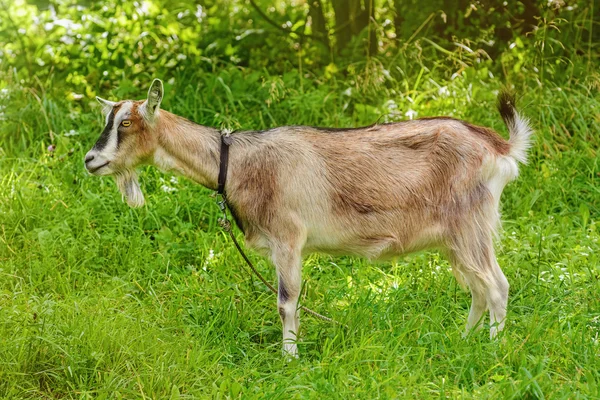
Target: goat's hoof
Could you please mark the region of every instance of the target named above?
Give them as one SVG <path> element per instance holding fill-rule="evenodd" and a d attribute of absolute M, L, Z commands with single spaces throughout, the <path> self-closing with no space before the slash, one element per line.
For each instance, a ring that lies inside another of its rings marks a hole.
<path fill-rule="evenodd" d="M 462 338 L 465 339 L 481 331 L 483 327 L 483 324 L 481 323 L 476 326 L 472 327 L 466 327 L 465 331 L 462 334 Z"/>
<path fill-rule="evenodd" d="M 289 362 L 299 358 L 298 353 L 297 346 L 294 342 L 294 344 L 284 344 L 283 348 L 282 353 L 286 361 Z"/>

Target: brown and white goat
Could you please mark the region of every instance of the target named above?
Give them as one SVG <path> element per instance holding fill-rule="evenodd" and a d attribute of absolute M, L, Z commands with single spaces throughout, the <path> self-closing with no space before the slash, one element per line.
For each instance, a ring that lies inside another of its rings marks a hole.
<path fill-rule="evenodd" d="M 496 260 L 493 245 L 494 234 L 499 222 L 499 200 L 504 186 L 518 175 L 517 162 L 525 162 L 532 132 L 527 121 L 516 112 L 513 97 L 502 91 L 498 99 L 499 111 L 510 132 L 510 140 L 506 141 L 492 130 L 448 117 L 431 118 L 352 129 L 327 129 L 293 126 L 233 134 L 230 148 L 228 177 L 225 189 L 230 207 L 245 236 L 246 244 L 270 256 L 278 275 L 278 309 L 282 320 L 284 354 L 297 355 L 296 336 L 299 326 L 297 306 L 301 285 L 302 257 L 311 252 L 357 255 L 373 259 L 395 256 L 427 248 L 439 248 L 449 257 L 455 277 L 472 292 L 472 303 L 466 326 L 467 331 L 481 326 L 484 312 L 489 309 L 492 338 L 504 327 L 509 285 Z M 220 132 L 216 129 L 199 125 L 160 109 L 164 86 L 160 80 L 154 80 L 146 100 L 112 102 L 98 98 L 106 117 L 106 128 L 85 158 L 86 169 L 94 175 L 113 175 L 129 205 L 139 207 L 145 203 L 135 169 L 142 164 L 152 164 L 164 170 L 176 171 L 209 188 L 216 189 L 219 168 Z"/>

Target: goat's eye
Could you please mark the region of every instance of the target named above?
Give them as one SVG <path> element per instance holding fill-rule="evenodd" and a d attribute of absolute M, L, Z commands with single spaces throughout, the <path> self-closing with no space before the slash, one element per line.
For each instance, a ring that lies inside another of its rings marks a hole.
<path fill-rule="evenodd" d="M 127 127 L 129 127 L 131 125 L 131 121 L 129 120 L 125 120 L 121 122 L 122 126 Z"/>

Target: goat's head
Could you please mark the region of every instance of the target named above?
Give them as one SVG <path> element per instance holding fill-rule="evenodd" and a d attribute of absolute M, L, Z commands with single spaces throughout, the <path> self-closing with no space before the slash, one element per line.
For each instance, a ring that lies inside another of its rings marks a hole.
<path fill-rule="evenodd" d="M 106 125 L 98 140 L 90 151 L 85 155 L 85 167 L 92 175 L 114 175 L 118 186 L 130 206 L 139 207 L 144 204 L 144 197 L 139 184 L 135 168 L 150 159 L 157 147 L 157 137 L 156 128 L 159 116 L 160 105 L 163 95 L 163 84 L 159 79 L 155 79 L 150 87 L 147 100 L 133 101 L 128 100 L 117 102 L 110 101 L 97 97 L 97 99 L 102 106 L 102 110 L 106 117 Z"/>

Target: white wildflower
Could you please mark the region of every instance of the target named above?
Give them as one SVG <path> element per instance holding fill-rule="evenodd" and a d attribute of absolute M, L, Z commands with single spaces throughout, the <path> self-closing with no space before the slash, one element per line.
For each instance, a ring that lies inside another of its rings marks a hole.
<path fill-rule="evenodd" d="M 202 22 L 202 19 L 204 15 L 202 6 L 201 5 L 197 5 L 197 9 L 195 13 L 195 15 L 197 19 L 198 22 Z"/>
<path fill-rule="evenodd" d="M 409 109 L 405 114 L 405 116 L 409 118 L 411 120 L 415 118 L 417 116 L 418 112 L 411 109 Z"/>

